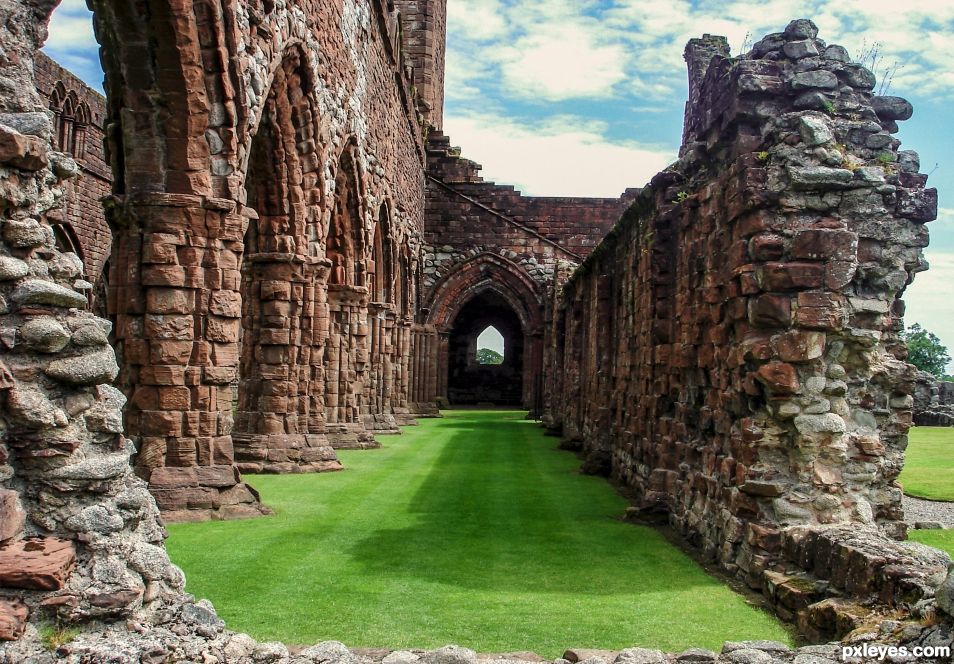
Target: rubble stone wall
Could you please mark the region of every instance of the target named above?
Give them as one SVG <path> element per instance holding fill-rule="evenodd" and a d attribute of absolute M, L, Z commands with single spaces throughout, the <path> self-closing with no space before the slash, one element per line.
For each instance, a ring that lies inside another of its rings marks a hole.
<path fill-rule="evenodd" d="M 933 375 L 927 372 L 919 371 L 916 379 L 914 391 L 913 420 L 917 426 L 954 426 L 954 382 L 940 381 Z"/>
<path fill-rule="evenodd" d="M 680 160 L 657 175 L 564 288 L 550 334 L 547 422 L 586 454 L 590 471 L 608 473 L 634 492 L 644 515 L 662 516 L 727 570 L 761 588 L 764 573 L 779 561 L 779 536 L 786 528 L 850 524 L 874 537 L 904 538 L 898 483 L 911 416 L 914 373 L 901 342 L 904 288 L 924 265 L 920 250 L 928 243 L 925 223 L 936 217 L 936 190 L 926 188 L 915 152 L 898 150 L 897 121 L 911 117 L 911 105 L 899 98 L 873 96 L 874 77 L 838 46 L 822 43 L 810 21 L 795 21 L 784 32 L 765 37 L 745 56 L 730 59 L 724 40 L 707 36 L 687 46 L 691 90 Z"/>
<path fill-rule="evenodd" d="M 35 52 L 44 35 L 51 3 L 33 2 L 0 3 L 0 39 L 6 54 L 0 74 L 12 85 L 0 99 L 0 194 L 3 203 L 0 224 L 0 328 L 4 329 L 0 357 L 0 641 L 19 638 L 29 623 L 36 644 L 36 624 L 46 622 L 116 620 L 183 598 L 184 575 L 170 562 L 162 544 L 165 535 L 156 504 L 129 464 L 134 447 L 123 434 L 122 409 L 126 398 L 110 384 L 119 371 L 109 340 L 110 323 L 88 312 L 83 267 L 76 253 L 60 251 L 47 216 L 66 200 L 65 183 L 82 171 L 69 154 L 53 150 L 54 114 L 32 84 Z M 0 652 L 0 661 L 19 662 L 26 658 Z"/>

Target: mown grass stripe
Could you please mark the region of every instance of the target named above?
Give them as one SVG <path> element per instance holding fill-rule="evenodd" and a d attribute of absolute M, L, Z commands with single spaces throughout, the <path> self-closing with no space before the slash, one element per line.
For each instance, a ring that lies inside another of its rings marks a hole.
<path fill-rule="evenodd" d="M 614 648 L 642 645 L 675 651 L 695 645 L 717 649 L 724 640 L 767 638 L 789 641 L 785 628 L 713 578 L 652 529 L 625 524 L 619 518 L 626 504 L 603 479 L 578 475 L 579 461 L 518 412 L 458 411 L 406 430 L 403 436 L 382 438 L 383 449 L 341 452 L 347 471 L 335 474 L 249 477 L 278 515 L 253 521 L 171 525 L 170 554 L 187 571 L 189 592 L 211 599 L 231 627 L 264 639 L 300 644 L 335 638 L 355 647 L 434 647 L 454 642 L 485 652 L 532 650 L 553 658 L 568 646 Z"/>

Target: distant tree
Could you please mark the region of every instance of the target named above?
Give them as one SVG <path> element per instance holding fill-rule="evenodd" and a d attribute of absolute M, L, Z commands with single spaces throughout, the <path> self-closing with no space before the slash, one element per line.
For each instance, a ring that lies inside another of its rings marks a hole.
<path fill-rule="evenodd" d="M 908 349 L 908 361 L 920 369 L 940 378 L 944 377 L 947 366 L 951 359 L 947 349 L 936 335 L 915 323 L 909 327 L 904 336 Z"/>
<path fill-rule="evenodd" d="M 504 356 L 497 352 L 489 348 L 482 348 L 477 350 L 476 357 L 477 363 L 483 365 L 498 365 L 502 364 L 504 360 Z"/>

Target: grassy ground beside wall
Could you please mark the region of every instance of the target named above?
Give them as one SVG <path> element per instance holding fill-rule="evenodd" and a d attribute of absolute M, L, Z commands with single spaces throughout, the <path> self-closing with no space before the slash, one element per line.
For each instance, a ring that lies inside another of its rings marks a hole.
<path fill-rule="evenodd" d="M 945 551 L 954 558 L 954 530 L 950 529 L 937 529 L 935 530 L 913 530 L 909 531 L 909 539 L 929 545 Z"/>
<path fill-rule="evenodd" d="M 340 452 L 347 470 L 336 474 L 249 477 L 278 514 L 258 520 L 172 525 L 168 546 L 174 560 L 186 570 L 189 592 L 211 599 L 230 627 L 260 638 L 302 644 L 334 638 L 354 647 L 434 647 L 454 642 L 484 652 L 530 650 L 555 658 L 567 647 L 619 648 L 640 645 L 676 651 L 695 645 L 718 650 L 726 639 L 790 639 L 781 624 L 714 579 L 652 529 L 620 522 L 626 504 L 603 479 L 578 475 L 579 461 L 517 412 L 466 411 L 427 421 L 398 437 L 386 437 L 381 450 Z"/>
<path fill-rule="evenodd" d="M 906 495 L 935 500 L 954 501 L 954 427 L 915 427 L 910 430 L 905 465 L 899 479 Z"/>

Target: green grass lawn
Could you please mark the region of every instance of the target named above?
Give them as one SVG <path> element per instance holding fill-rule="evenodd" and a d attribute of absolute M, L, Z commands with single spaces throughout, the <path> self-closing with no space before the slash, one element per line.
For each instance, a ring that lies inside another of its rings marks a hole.
<path fill-rule="evenodd" d="M 277 516 L 254 520 L 171 525 L 168 546 L 173 559 L 186 570 L 189 592 L 211 599 L 230 627 L 263 639 L 305 644 L 334 638 L 354 647 L 434 647 L 454 642 L 486 653 L 530 649 L 552 659 L 568 646 L 614 648 L 642 645 L 677 651 L 694 645 L 718 649 L 725 640 L 764 638 L 791 641 L 781 624 L 709 575 L 652 529 L 620 522 L 626 504 L 603 479 L 578 475 L 579 461 L 518 412 L 461 411 L 405 429 L 404 436 L 383 438 L 383 449 L 339 452 L 347 471 L 334 474 L 249 477 Z"/>
<path fill-rule="evenodd" d="M 923 543 L 940 549 L 948 553 L 954 558 L 954 529 L 932 529 L 930 530 L 913 530 L 909 531 L 909 539 Z"/>
<path fill-rule="evenodd" d="M 954 501 L 954 427 L 915 427 L 910 430 L 905 465 L 899 479 L 906 495 L 935 500 Z"/>

